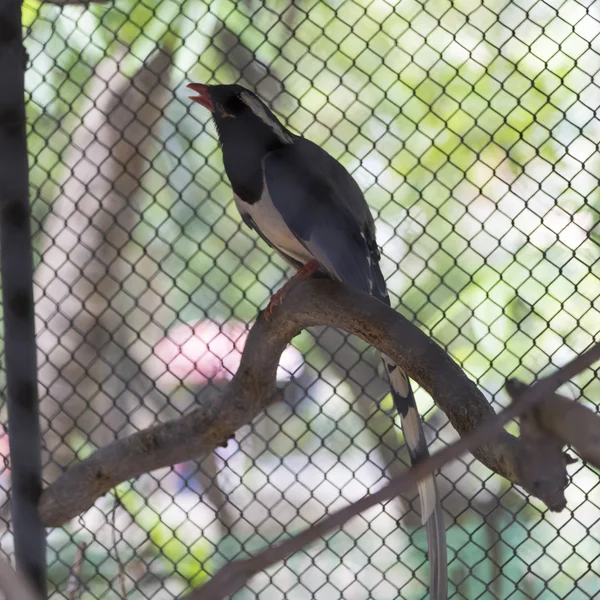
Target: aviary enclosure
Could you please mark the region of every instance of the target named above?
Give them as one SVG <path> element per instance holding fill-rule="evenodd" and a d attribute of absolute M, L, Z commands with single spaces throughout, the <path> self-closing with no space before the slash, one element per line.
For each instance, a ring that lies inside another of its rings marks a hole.
<path fill-rule="evenodd" d="M 394 308 L 448 353 L 498 413 L 510 403 L 506 381 L 515 378 L 528 385 L 573 360 L 600 338 L 599 67 L 600 5 L 584 0 L 461 1 L 311 0 L 288 1 L 119 0 L 109 3 L 23 1 L 21 20 L 26 57 L 18 58 L 18 2 L 0 1 L 0 124 L 0 194 L 2 213 L 3 336 L 0 342 L 4 466 L 0 476 L 0 548 L 10 562 L 19 543 L 32 562 L 28 572 L 50 598 L 178 598 L 203 585 L 222 567 L 292 537 L 399 476 L 409 462 L 385 382 L 368 343 L 339 329 L 313 326 L 296 337 L 283 353 L 277 376 L 281 397 L 252 414 L 232 439 L 212 440 L 212 450 L 117 483 L 72 514 L 43 503 L 43 524 L 22 504 L 11 509 L 10 498 L 27 498 L 23 474 L 36 472 L 36 448 L 41 447 L 41 486 L 48 489 L 98 449 L 207 405 L 231 388 L 249 332 L 271 295 L 288 277 L 287 265 L 238 220 L 210 116 L 193 107 L 185 87 L 188 82 L 240 82 L 256 91 L 293 130 L 323 146 L 355 176 L 375 216 L 382 261 Z M 569 454 L 583 459 L 567 466 L 566 506 L 558 512 L 466 453 L 443 466 L 437 476 L 447 527 L 450 598 L 588 599 L 600 594 L 600 486 L 593 458 L 575 446 Z M 246 581 L 234 598 L 414 599 L 427 597 L 428 564 L 415 489 L 409 487 Z M 12 294 L 31 281 L 27 232 L 23 229 L 25 148 L 12 124 L 19 119 L 24 65 L 27 152 L 33 252 L 34 341 L 25 297 Z M 416 396 L 432 454 L 458 440 L 458 434 L 433 398 L 418 385 Z M 600 396 L 597 363 L 567 377 L 560 394 L 587 409 L 592 428 Z M 41 437 L 37 437 L 35 415 L 19 412 L 36 387 L 11 391 L 11 377 L 38 384 Z M 512 420 L 506 430 L 519 436 L 519 423 Z"/>

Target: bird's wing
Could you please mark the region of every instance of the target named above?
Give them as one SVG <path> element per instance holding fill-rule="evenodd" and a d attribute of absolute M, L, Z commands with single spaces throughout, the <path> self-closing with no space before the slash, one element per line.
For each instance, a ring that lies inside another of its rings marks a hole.
<path fill-rule="evenodd" d="M 269 153 L 263 161 L 265 183 L 274 206 L 283 219 L 288 228 L 330 275 L 343 282 L 379 297 L 385 293 L 385 284 L 378 265 L 379 256 L 375 242 L 373 222 L 366 202 L 354 180 L 339 163 L 319 147 L 301 138 L 293 144 Z"/>

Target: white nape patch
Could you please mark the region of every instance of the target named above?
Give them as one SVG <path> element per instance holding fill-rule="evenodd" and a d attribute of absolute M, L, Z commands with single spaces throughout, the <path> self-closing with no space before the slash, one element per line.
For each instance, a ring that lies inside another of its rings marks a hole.
<path fill-rule="evenodd" d="M 293 143 L 293 138 L 286 132 L 283 129 L 279 123 L 268 115 L 262 102 L 249 92 L 242 92 L 240 95 L 241 100 L 252 110 L 252 112 L 274 131 L 275 135 L 285 144 L 289 144 Z"/>

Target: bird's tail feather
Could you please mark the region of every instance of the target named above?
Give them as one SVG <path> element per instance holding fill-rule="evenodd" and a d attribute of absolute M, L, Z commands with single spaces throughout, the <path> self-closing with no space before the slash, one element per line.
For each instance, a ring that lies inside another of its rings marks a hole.
<path fill-rule="evenodd" d="M 446 536 L 442 508 L 433 475 L 418 481 L 422 523 L 426 526 L 428 542 L 428 557 L 430 565 L 430 600 L 446 600 L 448 587 L 447 572 L 447 559 Z M 412 465 L 429 455 L 422 423 L 418 413 L 413 393 L 407 376 L 390 358 L 382 353 L 382 358 L 392 389 L 392 395 L 396 409 L 400 415 L 401 423 Z"/>
<path fill-rule="evenodd" d="M 438 494 L 436 494 L 435 506 L 433 511 L 427 521 L 426 526 L 428 545 L 428 558 L 430 566 L 430 600 L 446 600 L 448 596 L 447 553 L 445 524 L 444 523 L 443 514 Z"/>

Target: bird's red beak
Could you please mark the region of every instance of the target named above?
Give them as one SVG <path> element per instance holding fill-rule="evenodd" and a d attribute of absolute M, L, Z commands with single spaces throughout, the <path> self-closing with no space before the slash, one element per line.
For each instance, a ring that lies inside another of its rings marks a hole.
<path fill-rule="evenodd" d="M 210 95 L 208 87 L 207 85 L 196 83 L 191 83 L 185 86 L 198 94 L 198 95 L 189 97 L 191 100 L 200 104 L 206 108 L 211 112 L 214 112 L 214 107 Z"/>

